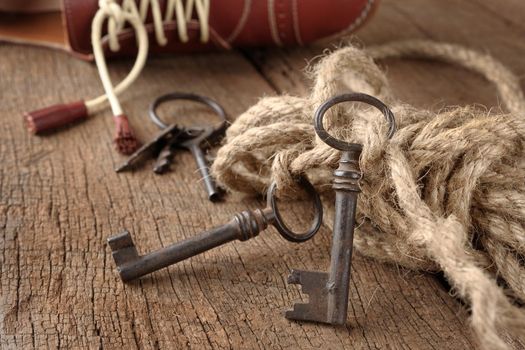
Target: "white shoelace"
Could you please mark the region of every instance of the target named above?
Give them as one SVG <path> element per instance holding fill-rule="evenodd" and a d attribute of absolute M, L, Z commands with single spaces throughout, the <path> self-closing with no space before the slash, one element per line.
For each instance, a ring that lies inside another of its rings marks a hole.
<path fill-rule="evenodd" d="M 186 0 L 184 5 L 184 0 L 167 0 L 165 15 L 163 19 L 158 0 L 141 0 L 138 9 L 135 0 L 123 0 L 121 6 L 114 0 L 99 0 L 99 8 L 92 22 L 92 33 L 91 37 L 94 57 L 105 92 L 105 94 L 85 102 L 89 113 L 107 101 L 109 101 L 114 115 L 118 116 L 123 114 L 122 108 L 117 96 L 128 88 L 139 76 L 146 62 L 149 47 L 147 31 L 144 23 L 149 9 L 151 9 L 157 44 L 164 46 L 167 42 L 163 26 L 167 22 L 176 19 L 179 38 L 183 42 L 188 42 L 188 24 L 195 9 L 200 27 L 200 40 L 206 43 L 209 39 L 209 27 L 208 23 L 210 4 L 210 0 Z M 136 34 L 138 50 L 137 58 L 129 74 L 115 87 L 110 79 L 102 45 L 102 27 L 107 18 L 108 22 L 108 41 L 110 50 L 114 52 L 119 50 L 118 34 L 122 31 L 126 22 L 130 23 Z"/>

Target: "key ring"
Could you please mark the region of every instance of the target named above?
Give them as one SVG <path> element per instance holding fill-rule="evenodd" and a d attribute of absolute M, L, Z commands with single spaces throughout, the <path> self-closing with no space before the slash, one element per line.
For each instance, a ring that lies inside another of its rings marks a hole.
<path fill-rule="evenodd" d="M 330 135 L 325 129 L 322 122 L 326 111 L 335 105 L 344 102 L 362 102 L 370 105 L 376 108 L 384 115 L 386 120 L 389 124 L 389 128 L 386 136 L 390 139 L 396 131 L 396 125 L 394 115 L 387 105 L 375 97 L 362 93 L 349 93 L 336 96 L 329 99 L 319 106 L 314 115 L 314 127 L 317 134 L 325 143 L 334 148 L 343 151 L 362 151 L 362 145 L 360 144 L 345 142 Z"/>
<path fill-rule="evenodd" d="M 322 222 L 323 214 L 323 209 L 321 200 L 319 195 L 311 183 L 307 179 L 304 175 L 298 179 L 298 183 L 303 187 L 313 200 L 315 213 L 315 216 L 311 226 L 305 233 L 295 233 L 286 226 L 281 216 L 277 206 L 275 194 L 277 183 L 273 182 L 267 190 L 267 206 L 271 208 L 274 215 L 275 221 L 273 225 L 281 235 L 284 238 L 289 241 L 297 243 L 304 242 L 312 238 L 319 230 Z"/>
<path fill-rule="evenodd" d="M 173 92 L 156 98 L 150 106 L 148 112 L 150 119 L 161 129 L 168 127 L 168 124 L 161 120 L 156 111 L 160 105 L 166 102 L 176 100 L 187 100 L 197 102 L 205 105 L 212 109 L 220 118 L 221 122 L 214 130 L 214 134 L 219 135 L 224 133 L 227 127 L 226 113 L 220 104 L 210 98 L 200 95 L 191 93 Z"/>

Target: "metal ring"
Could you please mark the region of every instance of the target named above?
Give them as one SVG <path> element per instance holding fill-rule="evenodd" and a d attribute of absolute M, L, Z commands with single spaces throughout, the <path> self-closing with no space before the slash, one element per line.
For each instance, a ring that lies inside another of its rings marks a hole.
<path fill-rule="evenodd" d="M 162 129 L 166 128 L 169 125 L 162 121 L 156 112 L 157 108 L 162 104 L 169 101 L 176 100 L 188 100 L 200 103 L 206 105 L 212 109 L 221 119 L 221 123 L 216 129 L 216 131 L 221 131 L 222 129 L 226 130 L 226 122 L 227 124 L 226 114 L 223 108 L 215 101 L 207 97 L 191 93 L 175 92 L 161 96 L 154 100 L 152 104 L 150 105 L 148 113 L 150 118 L 158 127 Z"/>
<path fill-rule="evenodd" d="M 285 225 L 283 220 L 277 207 L 275 193 L 277 182 L 273 182 L 268 189 L 267 194 L 267 205 L 272 209 L 275 219 L 273 225 L 281 235 L 284 238 L 289 241 L 298 243 L 307 241 L 313 237 L 318 231 L 321 225 L 323 217 L 323 209 L 321 200 L 319 195 L 311 183 L 302 175 L 297 182 L 305 188 L 307 193 L 312 197 L 314 204 L 315 216 L 311 226 L 305 233 L 296 233 L 291 230 Z"/>
<path fill-rule="evenodd" d="M 328 109 L 337 104 L 344 102 L 362 102 L 370 105 L 376 108 L 384 115 L 386 120 L 389 124 L 389 128 L 387 136 L 390 140 L 396 130 L 396 126 L 394 114 L 392 112 L 382 101 L 372 96 L 362 93 L 348 93 L 333 97 L 324 102 L 315 112 L 314 121 L 314 127 L 317 134 L 325 143 L 332 147 L 342 151 L 362 151 L 362 145 L 354 143 L 345 142 L 330 135 L 325 129 L 322 122 L 325 114 Z"/>

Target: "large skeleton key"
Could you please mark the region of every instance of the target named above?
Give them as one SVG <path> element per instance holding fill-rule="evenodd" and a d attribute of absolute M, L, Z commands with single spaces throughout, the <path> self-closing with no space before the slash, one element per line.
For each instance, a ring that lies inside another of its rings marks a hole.
<path fill-rule="evenodd" d="M 293 270 L 287 282 L 291 284 L 301 284 L 303 292 L 309 295 L 309 304 L 299 303 L 294 305 L 293 309 L 286 312 L 285 316 L 290 319 L 308 321 L 314 321 L 332 324 L 346 324 L 347 314 L 352 253 L 357 198 L 360 191 L 359 182 L 362 175 L 359 166 L 359 159 L 363 145 L 344 142 L 331 136 L 324 128 L 322 123 L 325 112 L 335 104 L 350 101 L 364 102 L 377 108 L 382 112 L 389 123 L 388 138 L 392 137 L 395 130 L 395 122 L 393 114 L 386 105 L 379 100 L 369 95 L 353 93 L 336 96 L 322 104 L 315 113 L 315 129 L 319 137 L 330 146 L 342 152 L 338 167 L 334 172 L 333 187 L 335 191 L 335 212 L 330 269 L 328 273 L 315 271 Z"/>
<path fill-rule="evenodd" d="M 108 239 L 108 243 L 122 280 L 129 281 L 176 263 L 216 247 L 234 240 L 246 241 L 256 236 L 269 225 L 273 225 L 284 238 L 293 242 L 303 242 L 313 237 L 320 228 L 322 221 L 322 204 L 318 194 L 306 178 L 301 178 L 300 182 L 313 200 L 315 215 L 312 225 L 306 233 L 297 234 L 288 229 L 285 225 L 276 206 L 275 191 L 275 183 L 268 188 L 267 198 L 268 204 L 266 209 L 246 210 L 237 214 L 227 224 L 199 234 L 195 236 L 145 255 L 139 255 L 129 232 L 125 231 Z"/>

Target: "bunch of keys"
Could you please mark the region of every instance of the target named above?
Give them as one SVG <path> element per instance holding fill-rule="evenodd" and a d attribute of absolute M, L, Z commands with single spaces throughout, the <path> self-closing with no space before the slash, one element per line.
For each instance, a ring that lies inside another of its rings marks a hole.
<path fill-rule="evenodd" d="M 335 202 L 335 209 L 330 269 L 328 273 L 315 271 L 293 270 L 288 279 L 288 283 L 302 285 L 302 292 L 309 294 L 309 302 L 295 304 L 293 308 L 285 313 L 285 318 L 303 321 L 312 321 L 338 325 L 346 323 L 347 315 L 350 276 L 357 197 L 360 191 L 359 180 L 363 177 L 359 167 L 359 159 L 362 149 L 362 144 L 349 143 L 333 137 L 324 128 L 322 122 L 326 111 L 334 105 L 344 102 L 362 102 L 370 105 L 380 110 L 389 124 L 388 138 L 392 137 L 396 128 L 394 116 L 390 109 L 382 102 L 373 96 L 357 93 L 352 93 L 336 96 L 328 100 L 319 107 L 315 114 L 314 124 L 316 132 L 320 139 L 330 146 L 342 152 L 338 167 L 334 172 L 333 187 L 336 195 Z"/>
<path fill-rule="evenodd" d="M 245 241 L 255 237 L 272 224 L 285 239 L 297 243 L 304 242 L 312 238 L 318 231 L 321 225 L 323 212 L 321 200 L 314 188 L 306 178 L 302 177 L 298 180 L 300 185 L 304 188 L 313 201 L 315 214 L 314 219 L 308 231 L 304 233 L 296 233 L 290 230 L 284 223 L 276 204 L 275 192 L 276 188 L 275 182 L 270 186 L 267 193 L 267 205 L 266 209 L 246 210 L 238 213 L 225 225 L 203 232 L 191 238 L 176 243 L 145 255 L 139 255 L 129 232 L 125 231 L 108 239 L 108 243 L 112 251 L 112 255 L 117 266 L 118 271 L 123 281 L 130 281 L 153 272 L 234 240 Z"/>
<path fill-rule="evenodd" d="M 162 131 L 149 142 L 144 145 L 129 157 L 123 164 L 116 168 L 116 172 L 120 172 L 129 170 L 145 157 L 156 154 L 157 158 L 153 170 L 157 174 L 162 174 L 169 170 L 174 158 L 175 151 L 180 148 L 189 150 L 192 154 L 203 179 L 208 198 L 212 201 L 218 200 L 220 194 L 214 181 L 209 172 L 209 167 L 204 152 L 204 148 L 209 147 L 219 141 L 224 135 L 227 125 L 226 114 L 223 108 L 216 102 L 206 97 L 194 94 L 186 93 L 171 93 L 157 98 L 152 104 L 149 109 L 149 115 L 152 120 Z M 220 118 L 220 123 L 214 126 L 210 125 L 191 127 L 182 127 L 176 124 L 167 124 L 161 120 L 156 111 L 161 104 L 173 100 L 188 100 L 198 102 L 206 105 L 212 109 Z"/>

